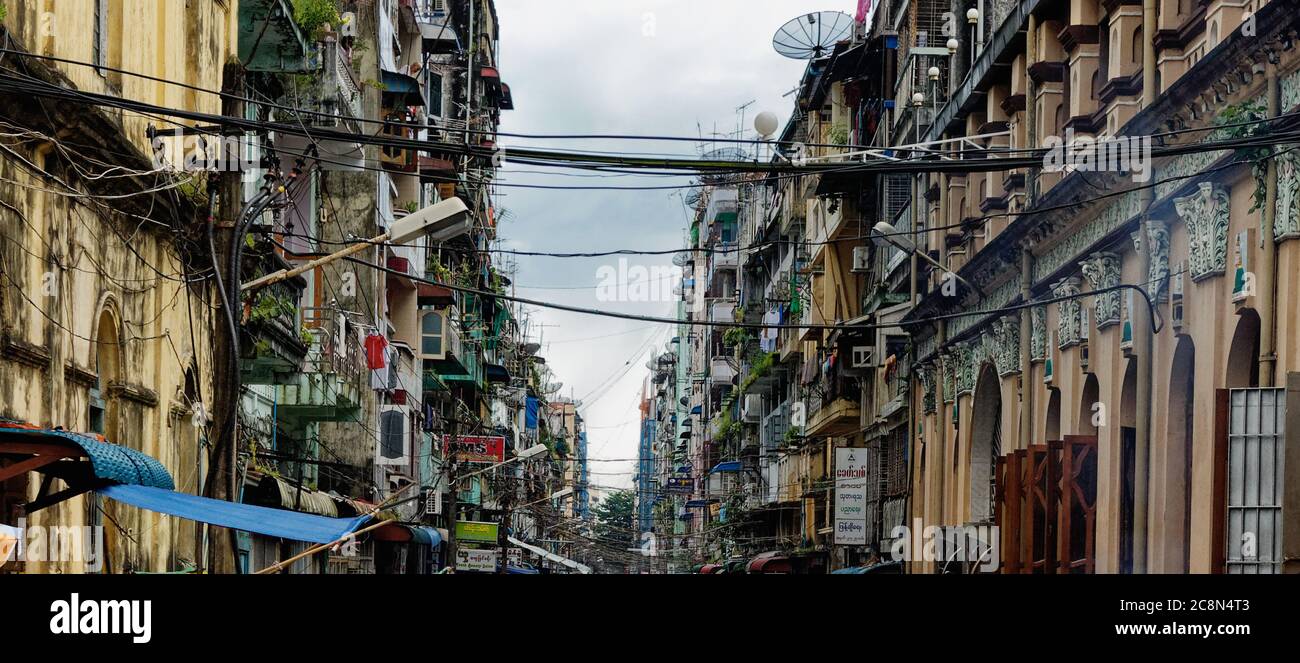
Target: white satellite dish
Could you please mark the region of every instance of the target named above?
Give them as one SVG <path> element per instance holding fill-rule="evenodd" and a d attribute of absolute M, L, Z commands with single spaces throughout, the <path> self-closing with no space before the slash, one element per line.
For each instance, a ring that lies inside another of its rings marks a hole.
<path fill-rule="evenodd" d="M 778 53 L 789 58 L 802 60 L 815 59 L 829 55 L 835 44 L 850 37 L 853 27 L 853 18 L 846 13 L 833 11 L 825 11 L 806 14 L 788 22 L 778 30 L 773 39 L 773 46 Z"/>

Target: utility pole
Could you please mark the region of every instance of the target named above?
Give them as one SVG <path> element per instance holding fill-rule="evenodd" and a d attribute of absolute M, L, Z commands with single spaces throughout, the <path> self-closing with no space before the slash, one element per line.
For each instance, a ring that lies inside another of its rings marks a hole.
<path fill-rule="evenodd" d="M 454 455 L 448 452 L 449 449 L 455 449 L 453 445 L 444 444 L 444 461 L 447 466 L 447 470 L 449 494 L 446 511 L 447 533 L 447 563 L 454 571 L 457 561 L 456 525 L 458 506 L 458 467 Z M 450 439 L 453 443 L 457 437 L 459 416 L 456 412 L 452 417 Z"/>
<path fill-rule="evenodd" d="M 512 483 L 506 481 L 509 487 L 501 491 L 502 497 L 502 513 L 498 533 L 498 540 L 500 563 L 497 570 L 497 574 L 508 574 L 508 553 L 509 547 L 508 530 L 512 515 L 511 506 L 511 501 L 515 487 Z"/>
<path fill-rule="evenodd" d="M 236 463 L 238 425 L 237 417 L 240 395 L 240 380 L 238 362 L 238 319 L 242 317 L 238 299 L 230 300 L 229 292 L 237 292 L 239 275 L 231 272 L 233 262 L 230 255 L 231 239 L 242 210 L 242 172 L 228 169 L 209 181 L 209 186 L 217 186 L 218 213 L 209 220 L 211 236 L 215 248 L 212 257 L 220 286 L 228 293 L 218 299 L 224 310 L 213 322 L 214 351 L 213 374 L 213 428 L 209 450 L 210 460 L 207 477 L 204 482 L 206 495 L 211 498 L 232 501 L 237 500 Z M 208 541 L 224 542 L 210 547 L 210 572 L 217 574 L 236 574 L 236 531 L 213 527 Z M 244 74 L 242 65 L 228 62 L 223 69 L 223 87 L 222 114 L 227 117 L 243 117 L 244 109 L 241 100 Z"/>

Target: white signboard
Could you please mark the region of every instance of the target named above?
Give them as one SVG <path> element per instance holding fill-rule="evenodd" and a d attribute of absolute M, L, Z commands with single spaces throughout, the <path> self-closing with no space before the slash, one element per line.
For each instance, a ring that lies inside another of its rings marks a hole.
<path fill-rule="evenodd" d="M 867 473 L 867 453 L 866 449 L 837 448 L 835 458 L 835 528 L 833 541 L 834 545 L 867 545 L 866 501 Z"/>
<path fill-rule="evenodd" d="M 462 548 L 457 548 L 456 570 L 459 571 L 496 573 L 498 551 Z"/>

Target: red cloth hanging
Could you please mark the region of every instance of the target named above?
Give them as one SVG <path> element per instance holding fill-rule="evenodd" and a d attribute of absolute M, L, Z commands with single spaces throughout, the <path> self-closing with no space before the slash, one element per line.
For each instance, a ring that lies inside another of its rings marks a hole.
<path fill-rule="evenodd" d="M 386 339 L 382 334 L 372 333 L 367 336 L 364 343 L 367 359 L 368 369 L 375 370 L 386 368 L 387 363 L 386 351 L 388 344 Z"/>

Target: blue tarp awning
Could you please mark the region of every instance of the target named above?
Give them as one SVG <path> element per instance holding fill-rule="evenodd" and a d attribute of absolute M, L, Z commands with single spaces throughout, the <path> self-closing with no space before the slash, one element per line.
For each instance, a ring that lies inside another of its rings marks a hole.
<path fill-rule="evenodd" d="M 728 461 L 717 464 L 710 472 L 710 474 L 732 472 L 740 472 L 742 469 L 742 463 L 739 461 Z"/>
<path fill-rule="evenodd" d="M 404 74 L 387 71 L 382 71 L 382 82 L 384 86 L 383 93 L 399 96 L 406 106 L 425 106 L 426 104 L 419 80 Z"/>
<path fill-rule="evenodd" d="M 189 520 L 291 540 L 325 544 L 334 542 L 361 527 L 371 516 L 361 516 L 354 518 L 333 518 L 207 498 L 155 487 L 132 485 L 115 485 L 101 489 L 100 493 L 123 503 L 152 511 L 176 516 Z"/>
<path fill-rule="evenodd" d="M 413 542 L 436 547 L 442 543 L 442 538 L 437 529 L 421 526 L 412 526 L 410 529 Z"/>
<path fill-rule="evenodd" d="M 689 500 L 685 505 L 686 508 L 699 508 L 706 507 L 719 502 L 719 500 L 715 498 L 711 498 L 707 499 Z"/>

